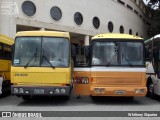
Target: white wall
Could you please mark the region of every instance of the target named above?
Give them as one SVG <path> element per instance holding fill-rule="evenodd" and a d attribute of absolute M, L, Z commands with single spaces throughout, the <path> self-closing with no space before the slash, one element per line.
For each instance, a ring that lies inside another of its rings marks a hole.
<path fill-rule="evenodd" d="M 0 14 L 0 33 L 13 38 L 15 34 L 16 30 L 16 25 L 14 20 L 14 16 L 6 15 L 1 14 L 1 11 Z M 0 7 L 2 4 L 2 2 L 13 2 L 13 0 L 0 0 Z"/>
<path fill-rule="evenodd" d="M 112 21 L 114 25 L 114 29 L 113 32 L 118 33 L 119 33 L 119 27 L 123 24 L 125 33 L 129 33 L 129 29 L 132 29 L 134 35 L 138 32 L 140 37 L 141 36 L 146 37 L 147 35 L 147 26 L 139 16 L 137 15 L 132 11 L 126 7 L 116 2 L 116 0 L 29 0 L 34 2 L 35 3 L 37 12 L 36 13 L 33 17 L 28 17 L 24 15 L 21 9 L 21 5 L 26 0 L 10 0 L 8 1 L 13 1 L 17 3 L 19 8 L 19 13 L 18 15 L 10 16 L 1 15 L 0 18 L 0 32 L 5 34 L 11 37 L 13 37 L 16 31 L 16 24 L 30 26 L 41 27 L 49 29 L 67 31 L 80 34 L 89 35 L 93 36 L 93 35 L 101 33 L 105 33 L 109 32 L 108 29 L 108 21 Z M 53 6 L 57 6 L 61 9 L 62 13 L 62 17 L 60 21 L 54 21 L 50 16 L 50 10 Z M 74 21 L 74 13 L 76 12 L 80 12 L 83 16 L 83 24 L 79 26 L 76 25 Z M 141 13 L 144 18 L 147 19 L 144 15 L 142 11 L 131 0 L 123 0 L 123 1 L 131 6 L 135 9 L 140 13 Z M 92 20 L 96 15 L 100 20 L 100 27 L 98 30 L 94 28 L 92 24 Z M 2 0 L 5 1 L 7 0 Z"/>

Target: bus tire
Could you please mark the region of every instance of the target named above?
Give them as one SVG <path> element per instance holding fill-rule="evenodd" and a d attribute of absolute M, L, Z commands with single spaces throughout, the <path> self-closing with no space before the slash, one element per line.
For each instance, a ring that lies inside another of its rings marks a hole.
<path fill-rule="evenodd" d="M 71 85 L 70 87 L 70 91 L 68 95 L 66 97 L 65 95 L 65 100 L 69 100 L 72 93 L 72 91 L 73 87 Z"/>
<path fill-rule="evenodd" d="M 147 91 L 147 96 L 148 96 L 152 98 L 154 98 L 154 85 L 152 81 L 150 81 L 147 85 L 148 93 Z"/>
<path fill-rule="evenodd" d="M 29 96 L 22 96 L 23 100 L 27 100 L 26 101 L 31 99 L 31 97 Z"/>
<path fill-rule="evenodd" d="M 11 92 L 11 88 L 10 81 L 9 80 L 5 80 L 4 82 L 3 80 L 2 87 L 2 96 L 7 95 L 9 95 Z"/>
<path fill-rule="evenodd" d="M 72 86 L 70 86 L 70 90 L 68 94 L 69 95 L 63 96 L 61 97 L 65 100 L 69 100 L 72 92 Z"/>

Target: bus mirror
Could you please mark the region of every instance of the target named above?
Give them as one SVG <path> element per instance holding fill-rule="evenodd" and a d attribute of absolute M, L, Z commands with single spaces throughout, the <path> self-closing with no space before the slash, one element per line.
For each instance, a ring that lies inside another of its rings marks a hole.
<path fill-rule="evenodd" d="M 90 57 L 90 47 L 89 46 L 85 46 L 85 57 L 88 58 Z"/>
<path fill-rule="evenodd" d="M 73 44 L 72 46 L 72 50 L 71 53 L 72 51 L 71 55 L 72 53 L 72 58 L 76 57 L 76 48 Z"/>

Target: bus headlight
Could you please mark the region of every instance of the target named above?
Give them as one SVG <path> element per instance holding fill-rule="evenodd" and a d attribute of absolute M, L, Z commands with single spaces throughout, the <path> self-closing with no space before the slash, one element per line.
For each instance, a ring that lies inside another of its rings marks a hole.
<path fill-rule="evenodd" d="M 100 93 L 103 94 L 105 93 L 105 89 L 104 88 L 100 88 Z"/>
<path fill-rule="evenodd" d="M 23 88 L 19 88 L 19 93 L 24 93 L 24 89 Z"/>
<path fill-rule="evenodd" d="M 105 89 L 103 88 L 95 88 L 94 91 L 96 94 L 104 94 L 105 93 Z"/>
<path fill-rule="evenodd" d="M 66 92 L 66 91 L 63 87 L 61 90 L 62 95 L 63 94 L 67 93 Z"/>
<path fill-rule="evenodd" d="M 55 89 L 54 93 L 55 91 L 55 94 L 59 94 L 60 93 L 60 89 L 56 88 L 58 89 Z"/>
<path fill-rule="evenodd" d="M 135 92 L 137 94 L 142 94 L 146 91 L 143 89 L 136 89 Z"/>
<path fill-rule="evenodd" d="M 14 93 L 18 93 L 18 88 L 14 88 L 13 91 Z"/>
<path fill-rule="evenodd" d="M 95 88 L 94 91 L 96 94 L 99 93 L 100 93 L 100 89 L 99 88 Z"/>

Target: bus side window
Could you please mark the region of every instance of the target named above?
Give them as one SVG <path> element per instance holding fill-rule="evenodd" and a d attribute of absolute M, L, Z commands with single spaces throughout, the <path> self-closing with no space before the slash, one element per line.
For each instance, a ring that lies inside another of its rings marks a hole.
<path fill-rule="evenodd" d="M 3 47 L 3 57 L 6 59 L 11 59 L 11 46 L 7 45 L 3 45 L 4 49 Z"/>
<path fill-rule="evenodd" d="M 159 50 L 155 50 L 153 54 L 154 60 L 154 66 L 155 72 L 158 76 L 159 79 L 160 77 L 160 63 L 159 54 Z"/>
<path fill-rule="evenodd" d="M 74 60 L 75 66 L 81 67 L 84 66 L 88 66 L 89 65 L 89 61 L 88 58 L 85 57 L 85 47 L 77 46 L 76 47 L 76 55 Z"/>
<path fill-rule="evenodd" d="M 160 78 L 160 50 L 158 50 L 158 78 Z"/>
<path fill-rule="evenodd" d="M 3 52 L 2 48 L 2 44 L 0 42 L 0 59 L 2 56 L 2 52 Z"/>

